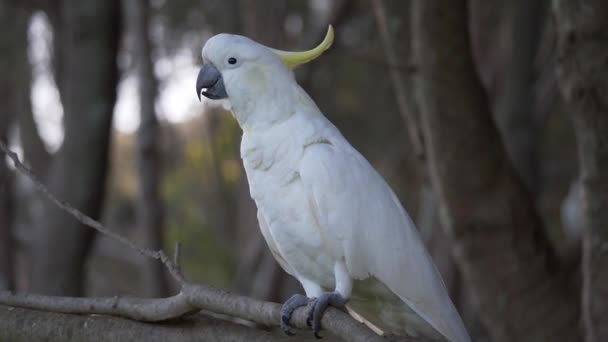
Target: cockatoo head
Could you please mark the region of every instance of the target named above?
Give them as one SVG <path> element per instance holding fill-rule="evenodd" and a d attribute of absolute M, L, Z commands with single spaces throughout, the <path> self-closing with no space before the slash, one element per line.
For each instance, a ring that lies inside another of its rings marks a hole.
<path fill-rule="evenodd" d="M 252 112 L 269 103 L 273 103 L 275 107 L 280 107 L 281 102 L 292 101 L 290 90 L 295 83 L 292 69 L 316 58 L 331 46 L 334 37 L 333 28 L 330 26 L 322 43 L 312 50 L 297 52 L 282 51 L 267 47 L 243 36 L 227 34 L 219 34 L 209 39 L 203 47 L 202 54 L 204 65 L 199 73 L 196 85 L 197 96 L 202 95 L 210 99 L 228 99 L 235 111 Z"/>

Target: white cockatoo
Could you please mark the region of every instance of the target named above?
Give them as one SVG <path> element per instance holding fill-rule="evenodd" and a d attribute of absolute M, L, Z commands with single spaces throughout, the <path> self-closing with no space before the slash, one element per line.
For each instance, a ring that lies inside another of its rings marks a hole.
<path fill-rule="evenodd" d="M 292 69 L 321 55 L 333 43 L 333 30 L 330 26 L 326 37 L 318 47 L 305 52 L 290 52 L 272 49 L 242 36 L 227 34 L 218 34 L 207 41 L 202 50 L 204 65 L 199 73 L 196 85 L 197 94 L 212 99 L 226 99 L 243 132 L 240 152 L 249 182 L 251 196 L 257 204 L 259 225 L 270 250 L 283 269 L 299 280 L 307 296 L 296 294 L 283 304 L 281 325 L 286 334 L 292 334 L 288 327 L 291 315 L 297 307 L 308 305 L 311 300 L 310 323 L 318 338 L 321 317 L 328 305 L 347 309 L 354 316 L 382 333 L 401 335 L 420 335 L 452 341 L 463 342 L 470 339 L 458 313 L 449 297 L 442 279 L 422 242 L 412 221 L 389 186 L 364 157 L 350 145 L 338 130 L 322 113 L 305 91 L 297 84 Z"/>

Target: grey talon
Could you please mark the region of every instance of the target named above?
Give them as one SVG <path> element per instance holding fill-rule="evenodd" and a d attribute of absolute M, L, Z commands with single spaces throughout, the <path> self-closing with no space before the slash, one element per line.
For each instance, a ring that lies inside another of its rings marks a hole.
<path fill-rule="evenodd" d="M 298 307 L 306 306 L 309 302 L 309 298 L 300 294 L 296 294 L 291 297 L 282 305 L 281 310 L 281 318 L 280 325 L 282 330 L 286 335 L 290 336 L 294 336 L 296 334 L 289 329 L 290 325 L 290 320 L 293 313 Z"/>
<path fill-rule="evenodd" d="M 308 319 L 312 321 L 312 329 L 316 338 L 321 339 L 320 333 L 321 327 L 321 320 L 324 313 L 329 305 L 340 309 L 344 309 L 347 301 L 340 293 L 336 292 L 323 292 L 318 298 L 314 299 L 314 303 L 311 309 L 308 314 Z"/>

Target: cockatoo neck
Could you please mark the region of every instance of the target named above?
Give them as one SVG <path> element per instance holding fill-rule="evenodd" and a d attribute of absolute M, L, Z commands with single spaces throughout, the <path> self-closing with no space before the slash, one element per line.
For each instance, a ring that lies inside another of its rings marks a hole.
<path fill-rule="evenodd" d="M 265 130 L 290 118 L 295 112 L 296 108 L 297 90 L 292 85 L 288 85 L 279 91 L 277 84 L 266 87 L 265 92 L 250 92 L 251 96 L 243 96 L 230 99 L 231 107 L 232 111 L 240 126 L 245 131 L 252 131 Z M 246 94 L 242 91 L 241 94 Z"/>

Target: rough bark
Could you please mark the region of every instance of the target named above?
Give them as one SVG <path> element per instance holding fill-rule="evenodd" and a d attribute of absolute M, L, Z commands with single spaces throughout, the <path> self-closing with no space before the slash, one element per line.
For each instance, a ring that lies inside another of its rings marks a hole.
<path fill-rule="evenodd" d="M 573 119 L 578 146 L 584 222 L 582 258 L 583 286 L 582 309 L 585 337 L 586 341 L 602 341 L 608 339 L 608 250 L 606 246 L 608 242 L 608 48 L 606 44 L 608 40 L 608 2 L 600 0 L 577 1 L 573 0 L 553 1 L 553 12 L 558 32 L 558 70 L 560 87 Z"/>
<path fill-rule="evenodd" d="M 89 316 L 66 314 L 11 307 L 0 305 L 0 340 L 17 342 L 22 341 L 106 341 L 110 342 L 129 341 L 185 341 L 270 341 L 285 340 L 282 336 L 209 316 L 200 314 L 160 324 L 152 324 L 115 317 L 103 316 Z"/>
<path fill-rule="evenodd" d="M 467 28 L 467 1 L 416 0 L 413 13 L 414 57 L 418 72 L 416 90 L 422 116 L 424 138 L 432 183 L 437 194 L 444 224 L 452 241 L 455 257 L 462 271 L 465 282 L 479 308 L 484 323 L 495 341 L 576 341 L 580 339 L 578 328 L 579 308 L 577 298 L 559 268 L 554 253 L 545 237 L 531 198 L 510 162 L 496 127 L 492 121 L 489 104 L 473 65 Z"/>
<path fill-rule="evenodd" d="M 135 46 L 134 51 L 137 61 L 140 113 L 140 123 L 137 133 L 137 166 L 139 182 L 136 209 L 137 225 L 145 247 L 155 250 L 162 249 L 163 236 L 164 208 L 160 196 L 159 184 L 160 180 L 160 129 L 155 108 L 155 101 L 158 88 L 158 81 L 154 72 L 152 56 L 152 43 L 150 35 L 150 22 L 151 8 L 148 0 L 137 0 L 129 3 L 129 16 L 132 20 Z M 168 286 L 162 265 L 154 260 L 146 259 L 142 263 L 142 283 L 143 294 L 150 297 L 165 296 L 168 292 Z"/>
<path fill-rule="evenodd" d="M 59 46 L 62 75 L 59 85 L 64 109 L 64 141 L 49 167 L 48 181 L 51 191 L 93 217 L 99 217 L 104 193 L 112 116 L 117 79 L 116 56 L 119 34 L 119 4 L 118 0 L 104 1 L 66 1 L 58 3 L 61 20 L 55 21 L 55 25 L 61 25 L 65 40 L 55 40 Z M 40 293 L 83 295 L 83 271 L 94 232 L 84 227 L 48 202 L 41 216 L 36 237 L 31 291 Z"/>

